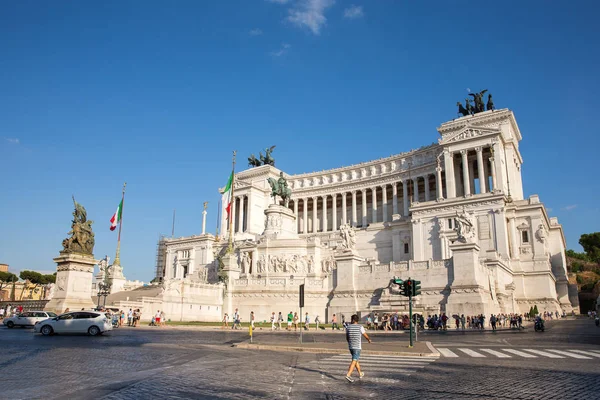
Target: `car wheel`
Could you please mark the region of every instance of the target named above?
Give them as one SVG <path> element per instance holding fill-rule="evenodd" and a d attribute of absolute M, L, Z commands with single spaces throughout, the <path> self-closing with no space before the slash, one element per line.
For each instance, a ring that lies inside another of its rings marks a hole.
<path fill-rule="evenodd" d="M 6 322 L 8 323 L 6 324 L 8 328 L 13 328 L 15 326 L 13 321 L 8 321 L 10 322 Z"/>
<path fill-rule="evenodd" d="M 42 327 L 40 331 L 44 336 L 49 336 L 53 334 L 53 330 L 51 326 L 47 325 L 46 325 Z"/>
<path fill-rule="evenodd" d="M 91 336 L 95 336 L 100 334 L 101 333 L 99 328 L 96 326 L 91 326 L 88 330 L 89 335 Z"/>

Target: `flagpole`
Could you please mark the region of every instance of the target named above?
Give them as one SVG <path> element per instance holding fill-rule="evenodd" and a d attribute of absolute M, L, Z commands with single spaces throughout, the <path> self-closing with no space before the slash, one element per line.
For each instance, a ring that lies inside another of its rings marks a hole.
<path fill-rule="evenodd" d="M 231 200 L 232 208 L 229 213 L 229 231 L 228 252 L 230 252 L 233 250 L 233 233 L 232 228 L 233 216 L 235 208 L 234 188 L 235 184 L 235 171 L 236 155 L 237 151 L 233 150 L 232 167 L 232 177 L 231 190 Z"/>
<path fill-rule="evenodd" d="M 117 244 L 116 255 L 115 259 L 113 263 L 115 265 L 120 265 L 120 249 L 121 233 L 123 217 L 124 199 L 125 190 L 126 186 L 126 181 L 123 186 L 122 193 L 121 211 L 120 209 L 121 217 L 119 223 L 118 242 Z"/>

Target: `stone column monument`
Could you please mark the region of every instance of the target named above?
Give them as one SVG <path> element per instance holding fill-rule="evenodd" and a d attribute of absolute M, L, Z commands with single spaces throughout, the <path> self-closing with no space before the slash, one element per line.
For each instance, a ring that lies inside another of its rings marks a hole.
<path fill-rule="evenodd" d="M 70 235 L 67 239 L 63 240 L 63 249 L 58 257 L 53 259 L 57 264 L 56 288 L 53 298 L 47 303 L 45 310 L 62 313 L 68 308 L 72 311 L 93 308 L 94 304 L 92 300 L 92 278 L 94 267 L 97 263 L 92 253 L 95 242 L 94 235 L 91 226 L 94 222 L 87 219 L 86 209 L 73 199 L 75 207 Z"/>

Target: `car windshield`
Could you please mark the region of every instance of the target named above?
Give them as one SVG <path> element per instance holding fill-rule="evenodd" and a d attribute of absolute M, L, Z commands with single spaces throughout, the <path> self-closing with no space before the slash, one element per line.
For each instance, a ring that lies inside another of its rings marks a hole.
<path fill-rule="evenodd" d="M 47 312 L 48 316 L 51 317 L 55 317 L 58 315 L 52 312 Z"/>

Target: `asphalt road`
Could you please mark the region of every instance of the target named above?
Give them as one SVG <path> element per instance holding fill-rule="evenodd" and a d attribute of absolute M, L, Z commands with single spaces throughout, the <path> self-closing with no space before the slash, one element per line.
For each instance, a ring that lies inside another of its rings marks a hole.
<path fill-rule="evenodd" d="M 287 398 L 320 399 L 369 398 L 383 396 L 387 399 L 484 399 L 600 399 L 600 329 L 589 319 L 548 322 L 546 332 L 536 334 L 530 330 L 523 332 L 426 332 L 418 339 L 430 341 L 442 356 L 432 359 L 386 356 L 361 357 L 365 378 L 349 384 L 344 378 L 349 360 L 349 355 L 295 353 L 243 350 L 231 345 L 247 339 L 246 331 L 216 331 L 164 328 L 119 328 L 101 337 L 73 336 L 44 337 L 33 334 L 31 329 L 0 329 L 2 346 L 0 399 L 122 399 Z M 405 342 L 407 336 L 372 334 L 374 340 L 396 347 Z M 328 334 L 324 340 L 343 340 L 344 336 Z M 274 335 L 291 335 L 284 331 Z"/>

